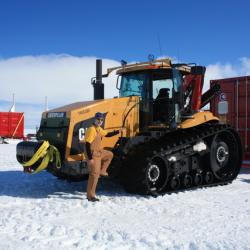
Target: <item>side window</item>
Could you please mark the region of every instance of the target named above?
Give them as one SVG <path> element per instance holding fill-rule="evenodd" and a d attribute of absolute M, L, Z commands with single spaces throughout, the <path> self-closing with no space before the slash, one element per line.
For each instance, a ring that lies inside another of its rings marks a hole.
<path fill-rule="evenodd" d="M 179 92 L 181 88 L 182 84 L 182 77 L 179 71 L 180 70 L 173 69 L 173 80 L 175 92 Z"/>
<path fill-rule="evenodd" d="M 153 95 L 152 95 L 154 100 L 158 97 L 159 97 L 161 91 L 162 93 L 162 89 L 163 90 L 169 89 L 168 90 L 167 92 L 169 93 L 169 98 L 172 98 L 172 93 L 173 83 L 172 79 L 163 79 L 159 80 L 154 80 L 153 83 Z"/>
<path fill-rule="evenodd" d="M 144 97 L 144 86 L 146 82 L 147 78 L 146 78 L 145 74 L 126 74 L 128 75 L 123 75 L 121 81 L 120 96 L 130 96 L 135 95 L 139 96 Z"/>

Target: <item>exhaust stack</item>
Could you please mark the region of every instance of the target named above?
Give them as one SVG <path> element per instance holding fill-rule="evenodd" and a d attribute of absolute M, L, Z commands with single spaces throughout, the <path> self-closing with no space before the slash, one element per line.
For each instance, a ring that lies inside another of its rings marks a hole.
<path fill-rule="evenodd" d="M 96 62 L 96 80 L 92 82 L 94 89 L 94 100 L 104 99 L 104 84 L 102 82 L 102 61 L 101 59 L 97 59 Z"/>

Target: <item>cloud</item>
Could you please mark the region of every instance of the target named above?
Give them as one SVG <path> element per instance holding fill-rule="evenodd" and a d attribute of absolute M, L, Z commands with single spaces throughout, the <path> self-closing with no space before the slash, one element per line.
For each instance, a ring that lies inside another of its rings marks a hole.
<path fill-rule="evenodd" d="M 44 109 L 44 104 L 45 96 L 47 96 L 49 101 L 49 109 L 74 102 L 93 99 L 93 88 L 90 83 L 91 77 L 95 76 L 95 65 L 96 57 L 77 57 L 64 54 L 59 55 L 24 56 L 6 59 L 0 59 L 0 100 L 12 100 L 12 93 L 15 93 L 17 105 L 16 106 L 16 111 L 25 111 L 26 127 L 33 128 L 39 124 L 41 113 Z M 250 75 L 250 58 L 244 57 L 233 63 L 218 63 L 207 65 L 207 69 L 204 87 L 204 91 L 208 89 L 210 80 L 231 77 Z M 105 84 L 105 98 L 111 98 L 118 95 L 116 87 L 116 76 L 112 73 L 110 78 L 103 80 Z M 120 65 L 117 61 L 109 59 L 103 59 L 103 73 L 106 73 L 106 68 L 113 67 Z M 12 103 L 10 102 L 0 105 L 0 110 L 4 111 L 8 111 Z"/>
<path fill-rule="evenodd" d="M 24 56 L 6 59 L 0 59 L 0 100 L 10 100 L 12 97 L 12 93 L 15 93 L 16 101 L 20 102 L 40 104 L 44 102 L 45 95 L 47 96 L 50 104 L 62 105 L 78 101 L 89 100 L 93 98 L 93 88 L 90 83 L 91 77 L 95 76 L 95 63 L 96 57 L 79 57 L 62 54 L 59 55 Z M 237 64 L 227 63 L 223 64 L 219 62 L 217 63 L 208 65 L 205 80 L 204 90 L 208 89 L 210 80 L 250 74 L 250 58 L 244 57 L 239 59 Z M 115 84 L 115 76 L 113 75 L 110 79 L 103 79 L 105 86 L 105 97 L 110 98 L 118 94 Z M 117 61 L 109 59 L 103 59 L 103 73 L 105 73 L 107 68 L 120 65 Z"/>
<path fill-rule="evenodd" d="M 244 57 L 239 59 L 237 64 L 227 63 L 223 64 L 218 62 L 218 63 L 208 65 L 207 67 L 204 86 L 204 91 L 208 89 L 210 85 L 210 80 L 220 79 L 241 76 L 249 75 L 250 73 L 250 58 Z"/>
<path fill-rule="evenodd" d="M 25 128 L 34 128 L 39 125 L 41 114 L 44 110 L 45 95 L 48 97 L 49 105 L 49 109 L 79 101 L 89 100 L 93 99 L 93 88 L 91 84 L 91 77 L 95 76 L 96 68 L 96 57 L 76 57 L 63 54 L 60 55 L 25 56 L 6 59 L 0 59 L 0 101 L 0 111 L 8 111 L 11 106 L 12 93 L 15 93 L 16 101 L 16 111 L 25 112 Z M 119 94 L 115 86 L 116 82 L 114 73 L 108 80 L 104 78 L 103 81 L 105 85 L 105 98 L 111 98 Z M 110 59 L 103 59 L 103 73 L 106 73 L 107 68 L 120 65 L 118 62 Z M 8 100 L 11 102 L 5 102 L 2 100 Z"/>
<path fill-rule="evenodd" d="M 244 57 L 240 59 L 242 66 L 243 75 L 246 74 L 244 75 L 249 75 L 250 73 L 250 58 Z"/>
<path fill-rule="evenodd" d="M 31 103 L 44 103 L 45 96 L 48 96 L 49 103 L 56 104 L 64 104 L 78 101 L 89 100 L 93 98 L 93 88 L 90 83 L 91 77 L 95 76 L 95 57 L 76 57 L 68 55 L 44 55 L 40 56 L 28 56 L 5 59 L 0 59 L 0 99 L 8 100 L 12 98 L 12 93 L 15 93 L 16 100 L 20 102 Z M 104 78 L 105 88 L 105 97 L 108 98 L 118 94 L 114 84 L 115 81 L 106 81 Z M 105 73 L 107 68 L 119 65 L 117 61 L 107 59 L 103 59 L 103 73 Z"/>

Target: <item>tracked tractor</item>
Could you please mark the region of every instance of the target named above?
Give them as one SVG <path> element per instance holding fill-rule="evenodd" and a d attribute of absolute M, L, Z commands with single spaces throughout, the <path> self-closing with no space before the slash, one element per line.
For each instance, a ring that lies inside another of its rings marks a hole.
<path fill-rule="evenodd" d="M 242 160 L 242 147 L 238 133 L 232 128 L 220 122 L 210 111 L 201 111 L 205 105 L 221 91 L 219 85 L 215 85 L 202 95 L 205 71 L 205 67 L 191 64 L 174 64 L 168 58 L 157 60 L 150 60 L 146 62 L 131 64 L 123 63 L 120 67 L 110 68 L 106 74 L 102 74 L 102 60 L 97 60 L 96 76 L 91 80 L 94 88 L 94 100 L 75 103 L 44 112 L 42 116 L 40 127 L 37 133 L 38 142 L 22 142 L 17 145 L 17 158 L 27 173 L 35 173 L 45 169 L 59 178 L 74 180 L 81 180 L 88 176 L 88 170 L 84 150 L 84 137 L 86 129 L 93 123 L 95 112 L 102 112 L 105 116 L 103 128 L 110 131 L 124 127 L 125 131 L 111 138 L 102 141 L 104 147 L 114 152 L 114 158 L 109 169 L 109 176 L 119 180 L 128 192 L 143 194 L 156 194 L 186 189 L 196 187 L 225 184 L 235 179 L 239 173 Z M 117 76 L 116 87 L 119 91 L 119 97 L 104 100 L 104 85 L 102 81 L 102 77 L 108 77 L 112 72 L 116 72 Z"/>

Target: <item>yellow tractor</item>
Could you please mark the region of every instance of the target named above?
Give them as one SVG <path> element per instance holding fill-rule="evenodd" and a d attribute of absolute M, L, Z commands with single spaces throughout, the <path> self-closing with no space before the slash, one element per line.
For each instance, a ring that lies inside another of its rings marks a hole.
<path fill-rule="evenodd" d="M 105 148 L 113 151 L 114 158 L 109 169 L 109 174 L 111 178 L 119 179 L 124 187 L 129 192 L 143 194 L 156 194 L 175 191 L 195 187 L 225 184 L 236 178 L 240 170 L 242 159 L 242 148 L 239 136 L 235 130 L 227 125 L 220 123 L 219 119 L 210 112 L 201 110 L 212 98 L 220 92 L 220 87 L 216 84 L 202 95 L 202 89 L 204 81 L 205 67 L 192 64 L 173 64 L 169 58 L 156 60 L 152 59 L 146 62 L 131 64 L 122 61 L 122 66 L 108 69 L 106 74 L 102 75 L 102 61 L 97 59 L 96 70 L 96 77 L 92 78 L 92 84 L 94 88 L 94 101 L 79 102 L 44 112 L 42 116 L 40 127 L 37 133 L 38 142 L 22 142 L 17 145 L 17 158 L 27 173 L 35 173 L 45 169 L 54 175 L 64 179 L 81 180 L 88 176 L 88 170 L 84 150 L 84 137 L 86 129 L 93 123 L 95 112 L 102 112 L 105 116 L 103 126 L 108 132 L 125 126 L 125 131 L 111 138 L 104 138 L 102 143 Z M 104 100 L 104 85 L 101 78 L 109 76 L 111 72 L 116 72 L 117 76 L 116 87 L 119 91 L 119 97 Z"/>

